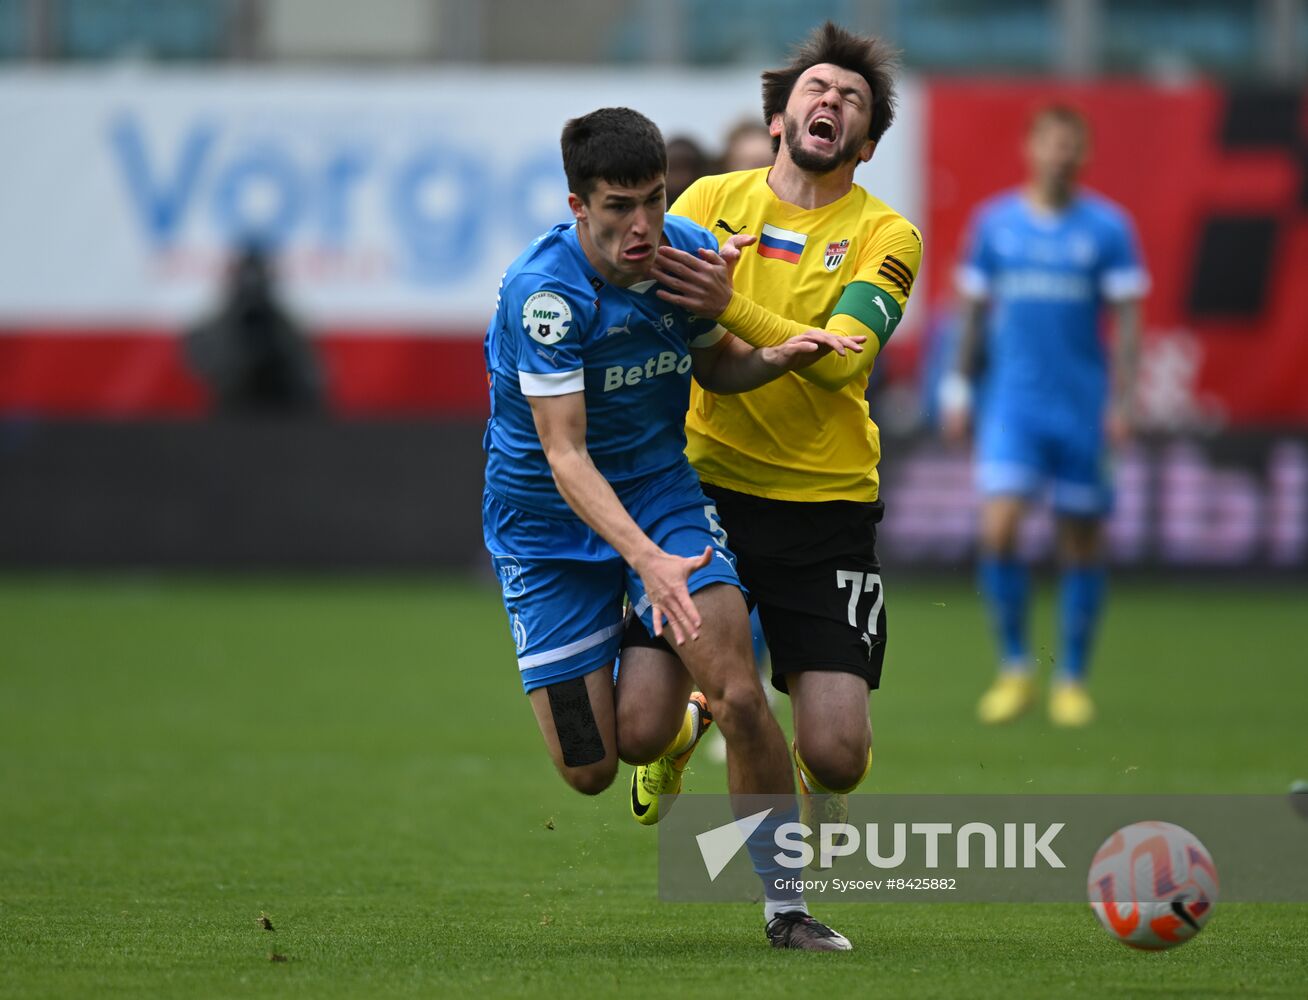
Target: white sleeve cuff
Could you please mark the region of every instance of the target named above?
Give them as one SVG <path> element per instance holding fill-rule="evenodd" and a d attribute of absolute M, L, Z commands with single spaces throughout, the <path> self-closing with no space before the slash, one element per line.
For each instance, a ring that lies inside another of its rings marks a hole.
<path fill-rule="evenodd" d="M 938 387 L 937 399 L 940 409 L 946 413 L 967 413 L 972 409 L 973 393 L 971 384 L 968 378 L 958 371 L 952 371 L 945 374 Z"/>
<path fill-rule="evenodd" d="M 689 345 L 691 348 L 700 349 L 711 347 L 719 342 L 728 332 L 722 325 L 718 324 L 710 331 L 692 340 Z"/>
<path fill-rule="evenodd" d="M 1149 275 L 1141 268 L 1133 267 L 1106 271 L 1101 278 L 1101 291 L 1105 298 L 1115 302 L 1142 298 L 1149 290 L 1151 283 Z"/>
<path fill-rule="evenodd" d="M 520 389 L 524 396 L 546 397 L 557 396 L 584 391 L 584 370 L 580 369 L 574 371 L 542 374 L 518 371 Z"/>
<path fill-rule="evenodd" d="M 980 299 L 987 297 L 989 290 L 989 279 L 983 271 L 972 265 L 960 265 L 955 272 L 955 283 L 958 290 L 965 298 Z"/>

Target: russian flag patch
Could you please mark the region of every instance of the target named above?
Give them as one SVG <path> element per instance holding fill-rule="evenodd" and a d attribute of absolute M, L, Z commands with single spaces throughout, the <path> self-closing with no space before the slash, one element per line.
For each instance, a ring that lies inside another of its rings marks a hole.
<path fill-rule="evenodd" d="M 807 234 L 799 233 L 764 223 L 757 253 L 761 256 L 783 260 L 797 265 L 808 238 Z"/>

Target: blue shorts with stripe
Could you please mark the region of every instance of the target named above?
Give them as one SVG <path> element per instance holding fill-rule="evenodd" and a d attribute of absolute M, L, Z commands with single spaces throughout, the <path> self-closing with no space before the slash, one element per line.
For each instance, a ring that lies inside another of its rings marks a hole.
<path fill-rule="evenodd" d="M 1109 449 L 1105 440 L 1102 415 L 1096 411 L 1085 414 L 1083 421 L 1046 413 L 1027 412 L 1013 407 L 990 406 L 980 417 L 977 442 L 977 488 L 984 497 L 1011 495 L 1034 499 L 1046 486 L 1050 488 L 1052 507 L 1060 514 L 1081 517 L 1101 517 L 1111 512 L 1114 499 Z"/>
<path fill-rule="evenodd" d="M 488 488 L 483 495 L 483 535 L 501 588 L 525 692 L 574 678 L 613 664 L 621 642 L 624 595 L 652 631 L 652 615 L 640 578 L 605 541 L 579 519 L 550 517 L 510 505 Z M 674 555 L 698 557 L 707 545 L 715 551 L 711 563 L 691 575 L 688 588 L 692 594 L 712 583 L 726 583 L 742 589 L 713 502 L 706 497 L 688 465 L 624 490 L 619 494 L 629 514 L 657 546 Z"/>

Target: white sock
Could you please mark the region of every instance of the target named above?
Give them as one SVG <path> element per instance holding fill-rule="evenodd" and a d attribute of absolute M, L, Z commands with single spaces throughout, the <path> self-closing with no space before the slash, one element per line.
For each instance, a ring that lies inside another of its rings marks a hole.
<path fill-rule="evenodd" d="M 764 911 L 765 923 L 771 922 L 778 914 L 789 911 L 799 911 L 807 914 L 808 910 L 805 900 L 801 896 L 795 899 L 789 900 L 765 901 Z"/>

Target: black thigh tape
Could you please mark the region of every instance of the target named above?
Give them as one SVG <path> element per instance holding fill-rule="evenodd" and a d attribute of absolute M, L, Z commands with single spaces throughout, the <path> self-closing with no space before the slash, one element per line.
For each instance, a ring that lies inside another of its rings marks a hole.
<path fill-rule="evenodd" d="M 591 707 L 587 686 L 583 676 L 548 686 L 547 691 L 556 732 L 565 765 L 573 768 L 594 764 L 603 760 L 606 754 L 602 738 Z"/>

